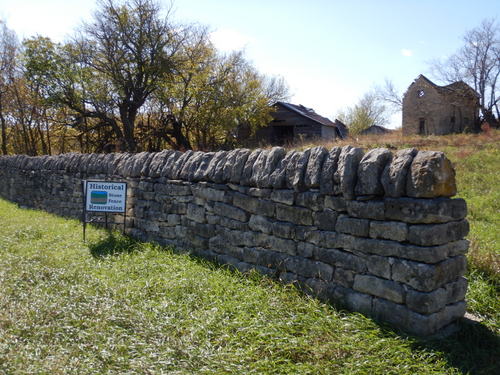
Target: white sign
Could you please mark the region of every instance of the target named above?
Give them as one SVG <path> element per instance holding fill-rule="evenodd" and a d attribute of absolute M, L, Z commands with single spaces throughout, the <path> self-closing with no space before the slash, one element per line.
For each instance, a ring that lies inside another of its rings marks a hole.
<path fill-rule="evenodd" d="M 108 212 L 121 213 L 125 212 L 126 206 L 126 193 L 127 187 L 126 183 L 122 182 L 92 181 L 85 181 L 85 191 L 86 199 L 85 210 L 91 212 Z"/>

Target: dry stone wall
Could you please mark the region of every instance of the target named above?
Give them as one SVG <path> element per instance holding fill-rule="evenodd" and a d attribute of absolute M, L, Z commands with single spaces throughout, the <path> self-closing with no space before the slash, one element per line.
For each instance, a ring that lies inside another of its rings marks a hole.
<path fill-rule="evenodd" d="M 217 262 L 231 265 L 242 271 L 254 269 L 288 283 L 292 282 L 324 300 L 338 303 L 414 334 L 431 335 L 464 315 L 467 282 L 464 276 L 468 241 L 463 239 L 468 232 L 465 200 L 449 198 L 456 193 L 454 169 L 443 153 L 410 149 L 392 153 L 386 149 L 374 149 L 365 153 L 361 148 L 346 146 L 327 150 L 322 147 L 287 152 L 282 148 L 204 152 L 164 150 L 158 153 L 118 154 L 70 154 L 43 157 L 9 156 L 0 157 L 0 195 L 18 204 L 80 219 L 82 212 L 82 179 L 125 180 L 128 184 L 127 232 L 134 237 L 184 249 Z"/>

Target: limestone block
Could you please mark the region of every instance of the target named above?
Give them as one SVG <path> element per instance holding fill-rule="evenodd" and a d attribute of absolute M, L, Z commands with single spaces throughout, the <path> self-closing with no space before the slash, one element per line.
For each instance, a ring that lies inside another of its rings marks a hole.
<path fill-rule="evenodd" d="M 226 152 L 224 151 L 218 151 L 212 157 L 203 173 L 200 172 L 197 177 L 202 181 L 207 181 L 212 182 L 213 180 L 212 178 L 220 161 L 226 156 Z"/>
<path fill-rule="evenodd" d="M 354 199 L 354 191 L 357 180 L 357 170 L 360 162 L 363 156 L 363 151 L 359 148 L 355 148 L 351 146 L 343 146 L 339 156 L 338 165 L 337 170 L 334 175 L 334 194 L 342 194 L 347 199 Z"/>
<path fill-rule="evenodd" d="M 177 161 L 177 160 L 184 154 L 178 151 L 174 151 L 174 152 L 170 154 L 166 160 L 161 170 L 160 175 L 162 177 L 166 177 L 169 179 L 173 179 L 173 167 Z"/>
<path fill-rule="evenodd" d="M 188 150 L 182 154 L 175 162 L 172 167 L 171 172 L 166 176 L 172 179 L 178 179 L 179 177 L 180 172 L 181 172 L 184 165 L 194 153 L 192 150 Z"/>
<path fill-rule="evenodd" d="M 391 269 L 393 262 L 394 264 L 394 259 L 390 257 L 386 257 L 374 255 L 365 258 L 367 267 L 369 273 L 376 276 L 382 277 L 386 279 L 391 279 Z"/>
<path fill-rule="evenodd" d="M 343 197 L 327 195 L 325 198 L 324 203 L 324 207 L 327 208 L 332 209 L 339 212 L 346 212 L 347 210 L 347 206 L 346 202 L 347 202 Z"/>
<path fill-rule="evenodd" d="M 366 266 L 366 262 L 364 259 L 349 252 L 331 248 L 317 247 L 314 252 L 314 259 L 318 260 L 336 267 L 340 267 L 346 269 L 352 270 L 358 272 L 365 272 L 367 268 Z"/>
<path fill-rule="evenodd" d="M 408 241 L 413 244 L 427 246 L 440 245 L 459 240 L 466 236 L 469 231 L 469 225 L 467 220 L 463 219 L 463 220 L 440 224 L 430 224 L 410 225 L 408 233 Z"/>
<path fill-rule="evenodd" d="M 249 229 L 248 223 L 240 222 L 242 221 L 231 219 L 220 215 L 219 219 L 219 223 L 218 223 L 220 226 L 241 231 L 248 231 Z"/>
<path fill-rule="evenodd" d="M 377 220 L 385 220 L 385 206 L 383 201 L 372 200 L 370 201 L 347 201 L 346 204 L 347 211 L 349 215 L 354 217 L 361 218 Z"/>
<path fill-rule="evenodd" d="M 335 267 L 334 271 L 333 280 L 339 284 L 346 288 L 352 288 L 354 281 L 354 276 L 357 274 L 351 270 L 349 270 L 339 267 Z"/>
<path fill-rule="evenodd" d="M 272 234 L 278 237 L 289 239 L 294 239 L 295 237 L 295 225 L 291 223 L 278 221 L 276 221 L 272 223 Z"/>
<path fill-rule="evenodd" d="M 392 301 L 396 303 L 403 303 L 405 300 L 405 290 L 402 285 L 396 282 L 368 275 L 355 275 L 354 280 L 353 289 L 363 293 L 372 295 L 386 299 Z"/>
<path fill-rule="evenodd" d="M 251 215 L 250 219 L 249 220 L 249 228 L 254 231 L 257 231 L 269 234 L 272 232 L 272 221 L 265 217 L 260 215 Z"/>
<path fill-rule="evenodd" d="M 331 231 L 335 231 L 336 222 L 339 214 L 335 211 L 330 209 L 324 209 L 323 211 L 313 212 L 313 217 L 314 225 L 321 230 Z"/>
<path fill-rule="evenodd" d="M 296 255 L 296 248 L 297 250 L 296 242 L 292 240 L 280 238 L 278 237 L 262 233 L 257 233 L 259 234 L 253 236 L 254 242 L 257 246 L 261 247 L 275 251 L 292 255 Z"/>
<path fill-rule="evenodd" d="M 270 151 L 268 150 L 262 150 L 259 154 L 254 163 L 252 169 L 252 174 L 250 178 L 250 186 L 257 186 L 257 182 L 260 177 L 263 176 L 266 163 L 268 155 Z"/>
<path fill-rule="evenodd" d="M 246 161 L 242 171 L 240 180 L 240 184 L 246 186 L 250 186 L 251 184 L 251 180 L 253 172 L 253 167 L 259 156 L 262 151 L 261 149 L 256 149 L 251 152 L 248 157 Z"/>
<path fill-rule="evenodd" d="M 310 243 L 304 242 L 303 243 L 302 241 L 297 243 L 297 255 L 302 257 L 305 258 L 309 258 L 313 257 L 316 246 Z"/>
<path fill-rule="evenodd" d="M 271 177 L 273 172 L 277 168 L 280 161 L 285 157 L 286 153 L 285 149 L 281 147 L 274 147 L 268 152 L 265 164 L 262 169 L 257 172 L 256 182 L 257 186 L 262 188 L 274 186 L 274 181 L 271 181 Z"/>
<path fill-rule="evenodd" d="M 244 210 L 254 214 L 258 214 L 273 217 L 275 210 L 275 204 L 270 201 L 252 197 L 239 193 L 235 193 L 233 198 L 233 202 L 234 206 L 244 209 Z"/>
<path fill-rule="evenodd" d="M 432 151 L 419 151 L 412 161 L 410 172 L 408 173 L 406 190 L 407 196 L 419 198 L 450 197 L 456 194 L 455 172 L 451 162 L 442 152 Z"/>
<path fill-rule="evenodd" d="M 232 183 L 240 183 L 241 178 L 244 167 L 248 158 L 251 153 L 251 151 L 247 149 L 240 149 L 237 154 L 231 173 L 229 180 Z"/>
<path fill-rule="evenodd" d="M 214 201 L 218 201 L 223 202 L 225 197 L 225 191 L 216 189 L 201 185 L 195 184 L 191 185 L 191 190 L 194 197 L 204 199 L 202 200 Z"/>
<path fill-rule="evenodd" d="M 205 238 L 210 238 L 214 236 L 215 236 L 215 226 L 210 224 L 191 221 L 189 220 L 185 220 L 187 221 L 183 223 L 187 230 L 188 236 L 194 235 L 197 236 Z M 208 248 L 208 242 L 206 246 L 205 248 Z"/>
<path fill-rule="evenodd" d="M 232 172 L 234 168 L 235 163 L 238 157 L 240 150 L 241 149 L 236 149 L 229 151 L 223 168 L 222 175 L 222 181 L 225 182 L 229 182 L 231 179 Z"/>
<path fill-rule="evenodd" d="M 369 151 L 364 155 L 359 164 L 357 172 L 357 180 L 355 190 L 355 195 L 384 195 L 384 190 L 381 181 L 381 176 L 384 169 L 391 159 L 392 155 L 388 149 L 382 148 L 377 148 Z"/>
<path fill-rule="evenodd" d="M 245 222 L 249 220 L 249 214 L 245 211 L 231 205 L 219 202 L 215 202 L 214 207 L 214 213 L 218 215 L 227 217 L 238 221 Z"/>
<path fill-rule="evenodd" d="M 161 171 L 165 162 L 168 158 L 173 152 L 172 150 L 163 150 L 160 152 L 154 153 L 149 165 L 149 169 L 147 171 L 144 167 L 141 171 L 141 176 L 145 176 L 149 177 L 154 178 L 160 177 Z M 108 169 L 108 174 L 112 174 L 109 168 Z M 110 155 L 116 155 L 111 153 Z"/>
<path fill-rule="evenodd" d="M 312 212 L 310 209 L 300 207 L 290 206 L 280 204 L 276 204 L 276 217 L 278 220 L 291 222 L 298 225 L 313 225 Z"/>
<path fill-rule="evenodd" d="M 320 186 L 319 186 L 321 194 L 334 194 L 333 181 L 334 174 L 337 169 L 338 159 L 340 154 L 341 148 L 339 147 L 333 147 L 330 151 L 326 156 L 324 162 L 322 166 L 320 178 Z"/>
<path fill-rule="evenodd" d="M 282 189 L 287 187 L 286 178 L 287 167 L 292 157 L 296 152 L 294 151 L 290 151 L 283 156 L 278 162 L 275 168 L 272 172 L 269 177 L 269 186 L 275 189 Z"/>
<path fill-rule="evenodd" d="M 290 257 L 285 260 L 285 268 L 286 270 L 307 278 L 317 278 L 328 281 L 332 279 L 333 271 L 333 266 L 323 263 L 319 261 L 315 261 L 299 257 Z"/>
<path fill-rule="evenodd" d="M 372 305 L 373 297 L 369 295 L 357 292 L 347 288 L 342 288 L 346 291 L 343 299 L 345 304 L 348 309 L 352 311 L 356 311 L 366 315 L 372 315 Z M 340 288 L 337 288 L 336 291 L 340 290 Z"/>
<path fill-rule="evenodd" d="M 293 189 L 293 183 L 296 173 L 296 168 L 298 160 L 300 159 L 303 154 L 304 153 L 297 151 L 293 150 L 288 153 L 287 154 L 285 158 L 289 160 L 286 164 L 285 179 L 286 186 L 283 186 L 289 189 Z"/>
<path fill-rule="evenodd" d="M 412 148 L 397 151 L 393 157 L 391 162 L 387 164 L 382 173 L 381 180 L 385 194 L 385 196 L 392 197 L 400 197 L 406 195 L 406 185 L 408 172 L 414 157 L 417 153 L 416 149 Z"/>
<path fill-rule="evenodd" d="M 271 193 L 270 198 L 272 201 L 288 205 L 293 205 L 295 197 L 295 192 L 292 190 L 273 190 Z"/>
<path fill-rule="evenodd" d="M 384 198 L 385 210 L 385 215 L 387 219 L 419 224 L 422 223 L 445 223 L 451 221 L 456 221 L 465 218 L 467 211 L 466 202 L 462 199 L 437 198 L 433 199 L 398 198 Z"/>
<path fill-rule="evenodd" d="M 210 172 L 208 176 L 208 181 L 214 182 L 218 184 L 222 183 L 223 181 L 223 173 L 227 158 L 229 154 L 229 153 L 225 151 L 221 151 L 221 156 L 216 165 Z"/>
<path fill-rule="evenodd" d="M 182 168 L 179 173 L 177 178 L 185 181 L 189 180 L 189 177 L 191 173 L 191 180 L 189 181 L 192 181 L 192 177 L 198 166 L 204 153 L 200 151 L 195 151 L 187 161 L 183 164 Z"/>
<path fill-rule="evenodd" d="M 371 221 L 370 223 L 369 236 L 372 238 L 379 238 L 392 240 L 402 242 L 407 239 L 408 232 L 408 228 L 407 224 L 401 222 L 391 221 Z"/>
<path fill-rule="evenodd" d="M 392 279 L 409 285 L 418 291 L 429 292 L 434 290 L 456 279 L 464 274 L 466 270 L 466 258 L 463 256 L 458 256 L 448 259 L 436 264 L 427 264 L 404 260 L 395 260 L 392 269 Z"/>
<path fill-rule="evenodd" d="M 324 196 L 318 192 L 314 191 L 308 191 L 301 193 L 297 193 L 295 197 L 295 201 L 298 206 L 306 207 L 314 211 L 318 211 L 323 209 L 324 205 Z"/>
<path fill-rule="evenodd" d="M 352 218 L 346 215 L 340 215 L 337 220 L 336 227 L 336 231 L 341 233 L 345 233 L 363 237 L 368 237 L 369 231 L 369 220 L 365 219 Z"/>
<path fill-rule="evenodd" d="M 195 221 L 199 223 L 203 223 L 206 222 L 205 213 L 205 209 L 204 207 L 193 204 L 188 204 L 187 206 L 186 217 L 191 220 Z"/>
<path fill-rule="evenodd" d="M 271 189 L 262 188 L 258 188 L 250 187 L 252 188 L 248 188 L 248 190 L 247 194 L 253 197 L 269 199 L 272 191 Z"/>
<path fill-rule="evenodd" d="M 319 188 L 321 176 L 322 167 L 326 156 L 327 156 L 328 152 L 323 146 L 319 146 L 311 149 L 305 172 L 304 183 L 307 188 Z"/>

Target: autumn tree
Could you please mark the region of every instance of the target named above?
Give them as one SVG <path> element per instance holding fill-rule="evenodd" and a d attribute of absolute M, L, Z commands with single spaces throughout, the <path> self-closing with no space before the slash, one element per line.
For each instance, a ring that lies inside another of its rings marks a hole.
<path fill-rule="evenodd" d="M 14 32 L 8 28 L 5 22 L 0 20 L 0 110 L 1 142 L 1 151 L 5 156 L 7 153 L 7 125 L 6 112 L 11 91 L 12 84 L 14 80 L 16 65 L 16 59 L 17 51 L 19 46 L 17 38 Z"/>
<path fill-rule="evenodd" d="M 363 95 L 363 97 L 354 106 L 346 108 L 345 110 L 340 112 L 337 116 L 338 119 L 347 125 L 350 134 L 354 135 L 358 134 L 367 128 L 373 125 L 384 126 L 387 122 L 387 108 L 379 99 L 377 95 L 373 90 Z"/>
<path fill-rule="evenodd" d="M 463 40 L 464 44 L 457 52 L 447 59 L 443 61 L 439 60 L 432 63 L 433 75 L 438 79 L 450 83 L 461 80 L 469 84 L 480 96 L 479 104 L 483 119 L 493 125 L 499 126 L 500 113 L 499 108 L 500 95 L 499 88 L 500 66 L 500 29 L 495 19 L 487 19 L 482 22 L 481 25 L 467 32 L 464 36 Z"/>
<path fill-rule="evenodd" d="M 287 97 L 288 90 L 282 79 L 263 76 L 246 60 L 242 52 L 236 52 L 226 55 L 221 55 L 209 40 L 207 30 L 201 27 L 191 29 L 184 40 L 180 52 L 180 63 L 176 72 L 170 80 L 163 81 L 161 88 L 153 94 L 153 108 L 151 112 L 158 115 L 157 121 L 160 126 L 156 128 L 156 136 L 163 137 L 170 146 L 177 149 L 193 148 L 207 150 L 221 148 L 229 148 L 241 143 L 242 133 L 249 137 L 258 127 L 270 122 L 271 104 Z"/>

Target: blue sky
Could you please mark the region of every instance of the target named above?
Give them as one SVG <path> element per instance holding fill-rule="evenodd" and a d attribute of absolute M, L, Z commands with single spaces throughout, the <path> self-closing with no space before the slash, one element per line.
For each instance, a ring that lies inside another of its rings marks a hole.
<path fill-rule="evenodd" d="M 288 83 L 292 94 L 291 102 L 314 108 L 319 113 L 333 119 L 340 109 L 353 104 L 376 84 L 382 84 L 387 77 L 403 92 L 419 73 L 429 74 L 429 61 L 445 57 L 455 52 L 461 45 L 464 32 L 478 26 L 484 18 L 500 18 L 500 0 L 494 0 L 376 0 L 308 0 L 176 0 L 174 4 L 174 17 L 179 21 L 188 23 L 195 22 L 206 25 L 210 28 L 214 42 L 222 50 L 245 49 L 247 57 L 263 73 L 283 76 Z M 0 0 L 0 16 L 22 38 L 37 34 L 48 36 L 57 41 L 63 41 L 81 21 L 90 17 L 95 5 L 94 0 Z M 400 125 L 400 118 L 396 116 L 391 119 L 391 128 Z"/>

